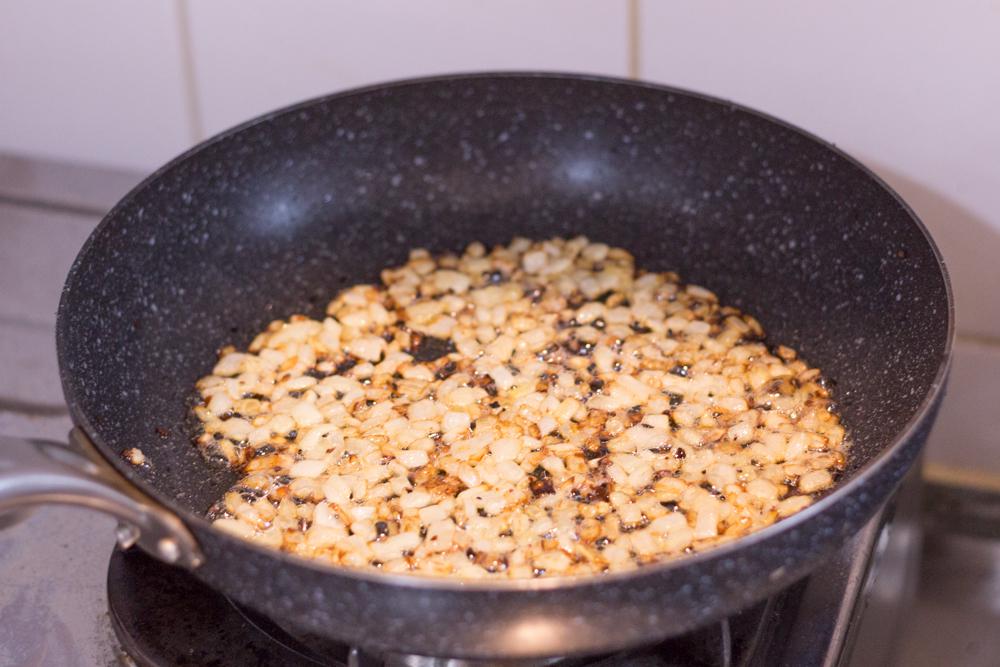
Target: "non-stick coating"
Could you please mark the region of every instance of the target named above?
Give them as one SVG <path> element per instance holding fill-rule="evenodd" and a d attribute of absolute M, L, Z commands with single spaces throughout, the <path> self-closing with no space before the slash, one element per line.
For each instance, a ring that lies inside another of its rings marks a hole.
<path fill-rule="evenodd" d="M 92 235 L 68 277 L 59 314 L 58 340 L 64 387 L 75 419 L 127 478 L 186 518 L 210 557 L 198 575 L 230 595 L 315 632 L 425 653 L 475 655 L 596 650 L 678 632 L 756 599 L 803 572 L 854 530 L 885 500 L 920 448 L 945 369 L 951 334 L 951 305 L 946 275 L 934 247 L 912 213 L 879 181 L 844 155 L 797 130 L 737 106 L 670 89 L 603 79 L 530 75 L 502 75 L 407 82 L 323 98 L 260 119 L 200 146 L 161 170 L 123 200 Z M 836 382 L 835 395 L 853 440 L 848 478 L 864 477 L 791 521 L 687 562 L 563 586 L 543 582 L 544 593 L 512 585 L 468 588 L 330 569 L 255 548 L 210 530 L 200 516 L 234 479 L 230 472 L 206 465 L 189 441 L 188 401 L 194 381 L 210 369 L 219 346 L 245 344 L 271 320 L 297 313 L 318 314 L 339 288 L 377 279 L 379 268 L 403 262 L 410 247 L 457 251 L 475 239 L 492 245 L 520 235 L 536 238 L 579 235 L 625 247 L 650 270 L 674 270 L 760 318 L 772 341 L 794 346 Z M 152 464 L 148 470 L 132 468 L 117 457 L 121 449 L 139 446 Z"/>

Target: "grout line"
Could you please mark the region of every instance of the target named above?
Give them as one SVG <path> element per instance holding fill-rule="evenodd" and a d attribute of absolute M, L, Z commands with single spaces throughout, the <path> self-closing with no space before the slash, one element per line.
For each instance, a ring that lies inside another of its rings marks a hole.
<path fill-rule="evenodd" d="M 641 51 L 640 32 L 640 0 L 627 0 L 627 6 L 628 58 L 627 69 L 628 77 L 632 79 L 636 79 L 640 78 L 641 70 L 640 55 Z"/>
<path fill-rule="evenodd" d="M 55 212 L 88 218 L 91 223 L 95 222 L 92 218 L 102 219 L 109 209 L 91 207 L 83 205 L 66 204 L 25 197 L 5 195 L 0 195 L 0 204 L 28 208 L 38 209 L 51 212 Z"/>
<path fill-rule="evenodd" d="M 193 145 L 199 143 L 205 138 L 204 125 L 201 112 L 201 101 L 198 91 L 196 70 L 194 60 L 190 15 L 187 0 L 176 0 L 177 8 L 176 14 L 181 56 L 182 73 L 184 81 L 186 109 L 188 120 L 190 140 Z"/>
<path fill-rule="evenodd" d="M 25 318 L 24 316 L 12 317 L 0 313 L 0 326 L 5 326 L 13 328 L 27 329 L 35 331 L 43 330 L 46 331 L 55 331 L 55 319 L 49 320 L 42 320 L 31 318 Z"/>
<path fill-rule="evenodd" d="M 65 403 L 57 404 L 46 404 L 10 399 L 0 398 L 0 412 L 16 413 L 24 416 L 35 417 L 61 416 L 70 413 Z"/>
<path fill-rule="evenodd" d="M 956 342 L 969 343 L 992 348 L 1000 348 L 1000 335 L 988 334 L 968 333 L 956 332 Z"/>
<path fill-rule="evenodd" d="M 987 491 L 1000 492 L 1000 473 L 937 464 L 927 463 L 923 469 L 923 476 L 925 480 L 941 485 L 948 486 L 969 487 Z"/>

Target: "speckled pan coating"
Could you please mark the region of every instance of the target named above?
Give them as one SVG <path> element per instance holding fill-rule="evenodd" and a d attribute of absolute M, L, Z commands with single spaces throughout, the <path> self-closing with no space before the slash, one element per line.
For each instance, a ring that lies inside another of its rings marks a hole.
<path fill-rule="evenodd" d="M 94 232 L 69 275 L 59 312 L 58 343 L 64 387 L 74 418 L 127 478 L 184 517 L 201 541 L 208 560 L 196 573 L 211 586 L 300 628 L 377 648 L 436 655 L 509 656 L 596 652 L 672 635 L 751 603 L 800 576 L 849 536 L 884 502 L 917 454 L 929 428 L 945 377 L 952 333 L 952 308 L 946 272 L 925 230 L 896 195 L 854 161 L 813 137 L 749 110 L 674 89 L 604 79 L 543 75 L 492 75 L 406 82 L 330 96 L 269 115 L 215 138 L 164 167 L 126 197 Z M 799 515 L 740 541 L 682 560 L 618 576 L 465 584 L 337 570 L 254 547 L 211 529 L 200 516 L 233 480 L 230 471 L 209 468 L 188 440 L 186 404 L 193 382 L 211 368 L 218 346 L 243 345 L 271 319 L 301 312 L 316 314 L 341 286 L 376 278 L 378 268 L 403 262 L 410 247 L 456 251 L 474 239 L 491 245 L 519 235 L 539 238 L 580 234 L 629 249 L 650 270 L 675 270 L 760 319 L 772 340 L 789 344 L 835 379 L 840 409 L 855 442 L 848 479 L 837 491 Z M 152 467 L 136 470 L 116 455 L 132 445 L 145 451 Z"/>

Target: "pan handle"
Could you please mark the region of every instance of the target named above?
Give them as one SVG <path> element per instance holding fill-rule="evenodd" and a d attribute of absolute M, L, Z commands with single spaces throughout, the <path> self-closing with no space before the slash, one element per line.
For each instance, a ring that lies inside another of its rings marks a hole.
<path fill-rule="evenodd" d="M 137 544 L 144 550 L 167 563 L 194 569 L 203 562 L 203 555 L 193 535 L 176 515 L 129 485 L 103 461 L 92 460 L 79 452 L 58 443 L 7 437 L 0 437 L 0 528 L 15 522 L 18 516 L 31 507 L 48 503 L 71 505 L 98 510 L 117 518 L 119 522 L 116 537 L 120 546 L 127 548 Z M 70 433 L 70 441 L 85 451 L 92 450 L 88 437 L 75 427 Z"/>

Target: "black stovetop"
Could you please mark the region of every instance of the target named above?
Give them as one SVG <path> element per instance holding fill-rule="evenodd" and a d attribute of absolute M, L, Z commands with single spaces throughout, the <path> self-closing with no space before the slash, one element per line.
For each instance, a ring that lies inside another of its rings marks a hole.
<path fill-rule="evenodd" d="M 141 667 L 182 666 L 212 667 L 281 665 L 291 667 L 396 665 L 458 667 L 471 662 L 398 656 L 372 656 L 333 641 L 292 636 L 264 617 L 238 605 L 199 582 L 188 572 L 160 563 L 137 549 L 113 552 L 108 571 L 108 596 L 112 623 L 125 652 Z M 725 620 L 674 639 L 610 655 L 575 658 L 554 658 L 533 663 L 564 667 L 629 665 L 639 667 L 714 667 L 841 664 L 849 652 L 851 630 L 880 535 L 886 531 L 886 512 L 873 521 L 815 574 L 775 596 Z"/>

